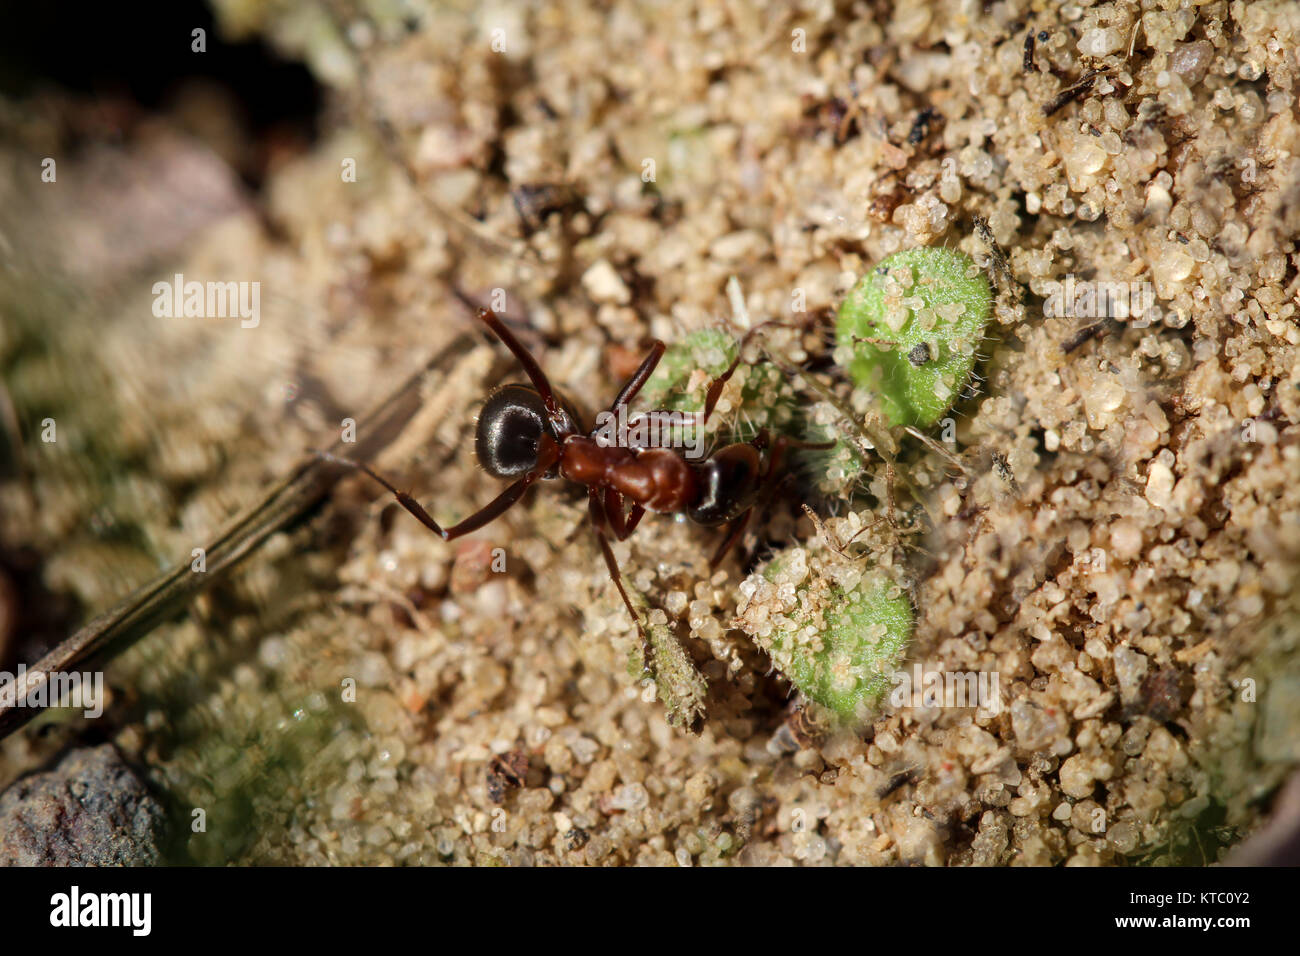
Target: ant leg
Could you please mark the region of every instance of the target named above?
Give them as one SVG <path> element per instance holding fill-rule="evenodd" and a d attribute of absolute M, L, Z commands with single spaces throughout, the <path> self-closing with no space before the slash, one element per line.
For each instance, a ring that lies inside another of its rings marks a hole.
<path fill-rule="evenodd" d="M 666 349 L 665 343 L 655 338 L 650 352 L 633 375 L 623 387 L 611 406 L 610 411 L 615 412 L 622 406 L 631 402 L 657 367 Z"/>
<path fill-rule="evenodd" d="M 381 485 L 393 495 L 401 506 L 437 535 L 447 541 L 449 533 L 441 527 L 414 498 L 399 489 L 365 463 L 355 461 L 325 452 L 316 452 L 317 457 L 322 460 L 362 472 Z"/>
<path fill-rule="evenodd" d="M 820 442 L 813 442 L 782 435 L 773 440 L 771 433 L 767 428 L 761 428 L 748 443 L 761 450 L 771 446 L 773 455 L 769 458 L 768 472 L 775 471 L 787 449 L 814 450 L 828 450 L 836 446 L 836 440 L 831 440 Z"/>
<path fill-rule="evenodd" d="M 447 541 L 477 530 L 499 517 L 519 500 L 531 485 L 541 476 L 542 472 L 535 471 L 528 473 L 506 488 L 497 498 L 481 509 L 445 531 L 442 536 Z"/>
<path fill-rule="evenodd" d="M 523 476 L 509 486 L 486 506 L 455 525 L 444 530 L 411 495 L 398 489 L 388 480 L 365 464 L 324 452 L 318 452 L 317 456 L 323 460 L 360 471 L 379 483 L 394 496 L 400 505 L 428 528 L 444 540 L 451 540 L 479 529 L 497 518 L 518 501 L 529 487 L 540 477 L 553 462 L 542 465 Z M 543 445 L 541 460 L 546 462 L 555 452 Z"/>
<path fill-rule="evenodd" d="M 786 449 L 790 446 L 791 440 L 780 434 L 771 444 L 767 463 L 763 476 L 763 495 L 770 495 L 775 489 L 775 480 L 781 467 Z M 760 432 L 760 437 L 767 437 L 766 428 Z"/>
<path fill-rule="evenodd" d="M 775 491 L 781 475 L 781 466 L 786 450 L 791 447 L 800 448 L 821 449 L 833 447 L 834 442 L 824 443 L 806 442 L 780 435 L 773 439 L 767 429 L 761 429 L 750 444 L 759 449 L 770 448 L 767 461 L 761 476 L 761 485 L 754 506 L 735 519 L 710 561 L 710 569 L 715 569 L 742 538 L 756 507 L 767 507 Z"/>
<path fill-rule="evenodd" d="M 739 366 L 745 342 L 743 341 L 737 346 L 737 353 L 735 358 L 724 372 L 711 382 L 706 394 L 702 423 L 706 425 L 711 414 L 718 401 L 725 386 Z"/>
<path fill-rule="evenodd" d="M 612 488 L 607 488 L 605 492 L 604 507 L 608 525 L 618 541 L 625 540 L 632 534 L 646 510 L 640 505 L 634 504 L 625 517 L 623 509 L 624 497 Z"/>
<path fill-rule="evenodd" d="M 640 617 L 629 596 L 623 583 L 620 569 L 605 531 L 606 527 L 606 517 L 600 492 L 592 487 L 589 494 L 589 512 L 593 531 L 601 550 L 609 573 L 636 627 L 642 643 L 643 665 L 647 670 L 651 669 L 652 658 L 647 635 L 642 625 Z"/>
<path fill-rule="evenodd" d="M 784 449 L 812 450 L 828 450 L 835 447 L 837 443 L 835 440 L 830 440 L 818 442 L 807 441 L 786 436 L 782 436 L 780 441 Z"/>
<path fill-rule="evenodd" d="M 736 356 L 726 370 L 711 383 L 706 394 L 703 423 L 706 424 L 726 384 L 735 372 L 741 361 L 744 350 L 751 338 L 763 328 L 769 325 L 790 325 L 786 323 L 782 323 L 775 321 L 766 322 L 752 328 L 744 335 L 738 344 Z"/>
<path fill-rule="evenodd" d="M 485 324 L 517 358 L 534 386 L 542 398 L 554 425 L 564 420 L 553 389 L 541 367 L 531 353 L 508 329 L 495 312 L 485 308 L 480 308 L 477 313 L 477 318 Z"/>
<path fill-rule="evenodd" d="M 607 525 L 617 539 L 621 541 L 627 536 L 626 525 L 623 508 L 623 498 L 621 494 L 611 487 L 606 487 L 603 493 L 602 507 Z"/>
<path fill-rule="evenodd" d="M 710 570 L 716 569 L 725 557 L 741 539 L 748 525 L 754 509 L 750 508 L 732 522 L 725 537 L 716 550 L 710 560 L 709 565 Z"/>

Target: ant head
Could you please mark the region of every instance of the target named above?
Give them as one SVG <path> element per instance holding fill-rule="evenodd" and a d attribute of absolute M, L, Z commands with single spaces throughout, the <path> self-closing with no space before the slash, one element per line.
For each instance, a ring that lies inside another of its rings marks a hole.
<path fill-rule="evenodd" d="M 495 389 L 486 400 L 478 418 L 475 443 L 476 454 L 484 469 L 496 478 L 516 478 L 536 468 L 538 463 L 538 446 L 543 433 L 547 433 L 559 443 L 568 434 L 580 432 L 578 416 L 568 401 L 557 395 L 563 420 L 558 428 L 551 424 L 544 400 L 536 389 L 522 384 L 506 384 Z M 555 472 L 553 467 L 545 477 L 553 477 Z"/>

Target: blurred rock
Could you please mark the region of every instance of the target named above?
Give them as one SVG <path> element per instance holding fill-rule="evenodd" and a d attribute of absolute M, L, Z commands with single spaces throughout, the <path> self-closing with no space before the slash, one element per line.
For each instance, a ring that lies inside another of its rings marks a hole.
<path fill-rule="evenodd" d="M 0 795 L 0 866 L 99 866 L 158 865 L 161 860 L 159 845 L 164 832 L 164 809 L 110 743 L 95 747 L 68 752 L 55 769 L 18 780 Z"/>

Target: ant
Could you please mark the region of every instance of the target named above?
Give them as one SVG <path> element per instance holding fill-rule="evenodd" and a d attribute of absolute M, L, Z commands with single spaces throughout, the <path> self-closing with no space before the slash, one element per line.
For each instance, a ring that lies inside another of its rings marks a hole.
<path fill-rule="evenodd" d="M 532 384 L 502 384 L 486 398 L 476 426 L 475 449 L 479 462 L 491 476 L 514 481 L 489 504 L 456 524 L 443 529 L 416 500 L 365 464 L 320 451 L 320 458 L 364 472 L 394 495 L 400 505 L 433 532 L 448 541 L 480 529 L 509 510 L 538 479 L 564 478 L 588 487 L 589 519 L 609 572 L 644 641 L 641 620 L 625 588 L 608 535 L 621 541 L 629 537 L 647 511 L 663 514 L 685 514 L 693 523 L 711 527 L 729 524 L 728 531 L 709 562 L 714 569 L 742 537 L 759 497 L 772 490 L 786 447 L 829 448 L 833 443 L 808 443 L 781 436 L 773 439 L 764 428 L 749 442 L 728 444 L 702 460 L 692 461 L 673 448 L 607 445 L 596 439 L 598 429 L 585 433 L 576 407 L 552 386 L 537 361 L 491 309 L 479 308 L 476 317 L 515 355 Z M 635 398 L 663 357 L 666 345 L 656 338 L 646 358 L 616 396 L 609 413 L 616 416 Z M 732 363 L 708 386 L 700 428 L 708 422 L 726 384 L 740 364 L 743 340 Z"/>

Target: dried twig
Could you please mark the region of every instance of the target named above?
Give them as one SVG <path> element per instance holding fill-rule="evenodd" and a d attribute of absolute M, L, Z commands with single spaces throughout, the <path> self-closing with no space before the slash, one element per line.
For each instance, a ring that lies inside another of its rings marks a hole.
<path fill-rule="evenodd" d="M 39 714 L 42 710 L 24 705 L 29 697 L 42 693 L 52 674 L 81 669 L 108 661 L 167 620 L 182 612 L 190 600 L 222 578 L 276 533 L 292 525 L 328 494 L 338 480 L 351 471 L 312 457 L 300 463 L 290 475 L 273 486 L 260 501 L 225 529 L 205 547 L 206 572 L 198 573 L 186 561 L 133 592 L 119 604 L 69 636 L 31 667 L 9 689 L 11 693 L 0 704 L 0 740 Z M 359 441 L 349 444 L 338 441 L 330 449 L 331 453 L 369 459 L 391 443 L 421 408 L 420 386 L 425 376 L 459 361 L 476 340 L 467 333 L 456 337 L 403 385 L 358 422 Z"/>
<path fill-rule="evenodd" d="M 1042 108 L 1043 115 L 1050 117 L 1062 108 L 1087 93 L 1092 87 L 1098 76 L 1104 75 L 1106 71 L 1093 69 L 1085 72 L 1078 81 L 1063 90 Z"/>

